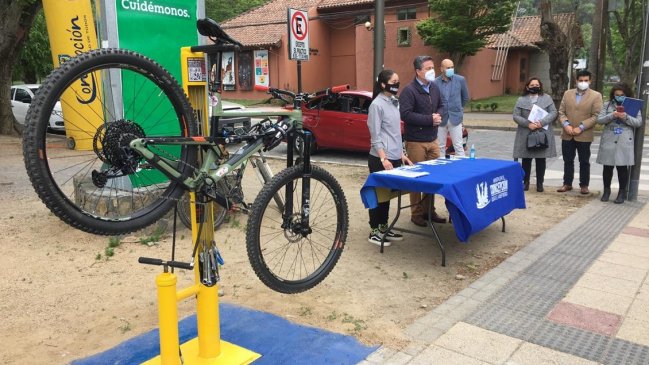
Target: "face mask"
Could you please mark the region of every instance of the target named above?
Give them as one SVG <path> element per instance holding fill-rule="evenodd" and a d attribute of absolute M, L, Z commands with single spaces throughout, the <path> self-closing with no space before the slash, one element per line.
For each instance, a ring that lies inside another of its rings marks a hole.
<path fill-rule="evenodd" d="M 432 70 L 427 71 L 425 75 L 425 79 L 430 82 L 432 82 L 434 81 L 436 76 L 435 74 L 435 70 L 434 69 L 430 69 Z"/>
<path fill-rule="evenodd" d="M 626 97 L 624 95 L 620 96 L 616 96 L 618 95 L 614 96 L 614 98 L 617 104 L 622 104 L 624 101 Z"/>
<path fill-rule="evenodd" d="M 536 87 L 529 87 L 528 90 L 531 94 L 537 94 L 541 91 L 540 87 L 534 86 Z"/>
<path fill-rule="evenodd" d="M 450 78 L 451 77 L 454 75 L 454 70 L 453 68 L 449 68 L 447 69 L 446 69 L 445 73 L 446 77 Z"/>
<path fill-rule="evenodd" d="M 398 82 L 394 84 L 387 84 L 387 86 L 385 90 L 389 92 L 394 95 L 396 95 L 399 89 L 400 83 Z"/>
<path fill-rule="evenodd" d="M 588 89 L 589 87 L 589 82 L 583 81 L 577 83 L 577 88 L 582 91 L 584 91 Z"/>

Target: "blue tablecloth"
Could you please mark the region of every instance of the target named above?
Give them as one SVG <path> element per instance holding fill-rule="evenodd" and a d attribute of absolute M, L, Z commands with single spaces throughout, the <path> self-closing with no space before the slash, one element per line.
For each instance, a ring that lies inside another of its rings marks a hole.
<path fill-rule="evenodd" d="M 471 236 L 517 208 L 526 208 L 523 187 L 524 172 L 518 162 L 488 159 L 441 159 L 434 161 L 435 165 L 417 164 L 410 171 L 428 172 L 427 175 L 414 178 L 394 175 L 381 172 L 370 174 L 361 190 L 361 198 L 366 208 L 374 208 L 378 205 L 377 188 L 438 194 L 443 195 L 459 241 L 465 242 Z"/>

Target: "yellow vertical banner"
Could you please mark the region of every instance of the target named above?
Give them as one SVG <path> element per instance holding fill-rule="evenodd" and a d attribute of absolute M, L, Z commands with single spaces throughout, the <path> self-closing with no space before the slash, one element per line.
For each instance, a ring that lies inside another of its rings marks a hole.
<path fill-rule="evenodd" d="M 91 0 L 43 0 L 43 6 L 53 60 L 54 66 L 57 67 L 76 55 L 98 48 L 98 43 L 92 7 Z M 101 95 L 101 82 L 98 71 L 90 74 L 81 75 L 62 96 L 60 100 L 64 121 L 66 136 L 74 142 L 75 149 L 84 150 L 91 150 L 93 146 L 93 138 L 99 126 L 104 125 Z"/>

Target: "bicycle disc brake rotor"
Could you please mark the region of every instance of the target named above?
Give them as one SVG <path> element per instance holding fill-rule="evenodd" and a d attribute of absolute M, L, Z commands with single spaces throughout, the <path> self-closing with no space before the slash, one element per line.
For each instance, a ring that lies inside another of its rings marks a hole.
<path fill-rule="evenodd" d="M 301 229 L 302 225 L 301 220 L 301 213 L 294 213 L 289 219 L 289 226 L 284 229 L 284 235 L 290 243 L 295 243 L 300 241 L 304 237 L 301 233 Z"/>
<path fill-rule="evenodd" d="M 140 126 L 129 120 L 121 119 L 108 124 L 109 125 L 99 127 L 95 135 L 93 142 L 94 151 L 101 160 L 110 165 L 109 170 L 100 172 L 93 170 L 93 182 L 98 187 L 104 187 L 108 178 L 127 175 L 136 172 L 140 159 L 139 154 L 129 147 L 132 140 L 145 137 L 144 131 Z"/>

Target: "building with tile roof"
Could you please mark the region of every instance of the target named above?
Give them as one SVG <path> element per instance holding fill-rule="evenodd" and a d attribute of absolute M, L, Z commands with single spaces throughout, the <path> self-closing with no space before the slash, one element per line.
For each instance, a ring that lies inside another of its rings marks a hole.
<path fill-rule="evenodd" d="M 250 10 L 221 24 L 225 31 L 244 45 L 244 49 L 235 58 L 235 70 L 260 70 L 247 64 L 254 61 L 259 52 L 267 52 L 265 80 L 272 86 L 297 90 L 297 63 L 288 59 L 288 39 L 287 8 L 303 9 L 309 13 L 309 60 L 302 62 L 302 90 L 319 90 L 329 86 L 348 83 L 355 89 L 371 90 L 373 75 L 373 31 L 368 31 L 364 25 L 368 21 L 373 22 L 374 0 L 272 0 L 261 6 Z M 491 38 L 487 47 L 474 56 L 466 58 L 460 73 L 467 78 L 472 100 L 502 94 L 506 91 L 516 93 L 520 91 L 528 77 L 547 75 L 550 65 L 540 49 L 540 17 L 528 17 L 517 18 L 511 31 Z M 437 67 L 446 55 L 425 44 L 417 34 L 416 23 L 430 16 L 427 1 L 415 0 L 386 0 L 385 11 L 385 38 L 384 67 L 395 70 L 400 76 L 403 84 L 414 76 L 412 61 L 415 56 L 425 54 L 433 56 Z M 261 98 L 266 96 L 256 91 L 248 84 L 243 87 L 236 85 L 223 96 L 230 98 Z M 560 24 L 565 24 L 566 30 L 574 19 L 571 15 L 558 15 Z M 503 44 L 509 49 L 502 60 L 497 59 L 502 55 Z M 498 67 L 502 68 L 499 77 L 494 76 Z M 241 67 L 239 59 L 246 63 Z"/>

